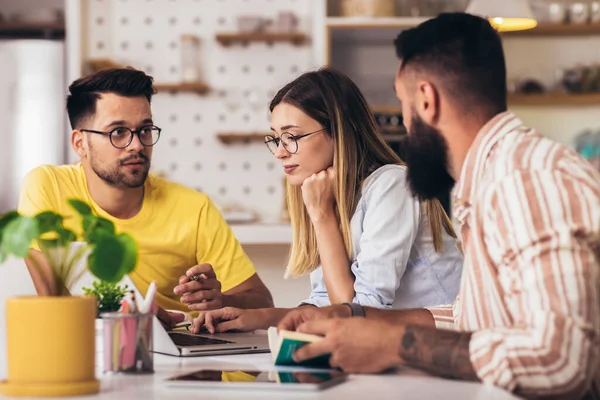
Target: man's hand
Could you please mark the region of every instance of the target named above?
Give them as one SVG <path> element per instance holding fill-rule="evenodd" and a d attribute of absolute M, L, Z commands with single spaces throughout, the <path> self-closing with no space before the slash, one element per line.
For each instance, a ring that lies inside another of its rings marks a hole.
<path fill-rule="evenodd" d="M 179 285 L 174 288 L 174 293 L 181 296 L 180 301 L 188 306 L 191 311 L 203 311 L 223 308 L 223 294 L 221 291 L 221 284 L 218 280 L 211 264 L 199 264 L 189 269 L 184 276 L 180 277 L 179 281 Z"/>
<path fill-rule="evenodd" d="M 301 306 L 296 309 L 289 312 L 287 314 L 278 325 L 278 330 L 282 330 L 295 331 L 302 323 L 309 321 L 326 319 L 339 317 L 337 318 L 350 317 L 351 315 L 351 311 L 349 307 L 342 304 L 331 306 L 321 308 L 309 305 Z"/>
<path fill-rule="evenodd" d="M 300 325 L 297 330 L 306 333 L 320 335 L 326 337 L 321 341 L 303 346 L 294 353 L 294 360 L 298 362 L 325 354 L 331 354 L 330 363 L 332 367 L 339 367 L 347 373 L 377 373 L 398 365 L 402 364 L 402 360 L 399 355 L 399 350 L 404 330 L 403 326 L 390 324 L 382 321 L 354 317 L 343 319 L 311 320 Z"/>
<path fill-rule="evenodd" d="M 265 328 L 266 318 L 264 310 L 247 310 L 230 307 L 226 307 L 221 309 L 210 311 L 200 312 L 198 316 L 194 321 L 191 329 L 193 333 L 199 333 L 203 325 L 211 334 L 235 330 L 247 332 Z"/>
<path fill-rule="evenodd" d="M 175 313 L 169 312 L 160 307 L 157 307 L 157 311 L 156 315 L 159 320 L 165 329 L 168 330 L 172 329 L 175 325 L 181 322 L 185 319 L 184 315 L 180 313 Z"/>

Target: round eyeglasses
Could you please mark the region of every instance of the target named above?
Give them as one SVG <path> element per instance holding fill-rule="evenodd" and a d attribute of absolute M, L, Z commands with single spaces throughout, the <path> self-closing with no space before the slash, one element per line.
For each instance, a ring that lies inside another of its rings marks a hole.
<path fill-rule="evenodd" d="M 288 132 L 282 133 L 280 137 L 276 137 L 269 135 L 265 136 L 264 141 L 267 147 L 273 155 L 275 155 L 280 143 L 283 145 L 287 152 L 291 154 L 295 154 L 298 150 L 298 139 L 300 139 L 319 132 L 326 130 L 326 128 L 323 128 L 316 131 L 300 135 L 294 135 Z"/>
<path fill-rule="evenodd" d="M 109 136 L 111 144 L 116 148 L 123 149 L 129 146 L 133 140 L 133 136 L 137 134 L 140 141 L 144 146 L 152 146 L 157 143 L 160 137 L 161 128 L 151 125 L 150 125 L 139 128 L 138 130 L 132 130 L 126 127 L 118 127 L 108 132 L 85 129 L 79 131 L 105 135 Z"/>

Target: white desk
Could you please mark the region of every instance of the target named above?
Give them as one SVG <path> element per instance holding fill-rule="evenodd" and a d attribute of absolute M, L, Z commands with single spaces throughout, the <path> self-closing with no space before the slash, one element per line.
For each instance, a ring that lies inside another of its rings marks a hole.
<path fill-rule="evenodd" d="M 289 392 L 243 392 L 230 390 L 214 391 L 201 390 L 195 391 L 167 388 L 164 382 L 168 377 L 204 368 L 229 368 L 270 370 L 272 366 L 271 354 L 244 355 L 212 357 L 178 358 L 154 354 L 155 373 L 147 375 L 113 375 L 103 374 L 100 368 L 97 372 L 97 376 L 101 381 L 101 393 L 95 396 L 73 397 L 68 399 L 109 399 L 148 400 L 169 398 L 202 400 L 211 399 L 265 398 L 322 399 L 349 400 L 375 400 L 392 398 L 404 400 L 419 399 L 449 400 L 460 399 L 503 400 L 518 399 L 507 392 L 480 384 L 454 381 L 430 377 L 415 371 L 405 370 L 397 374 L 364 376 L 350 376 L 347 382 L 321 392 L 301 394 Z M 5 364 L 6 350 L 3 310 L 6 296 L 25 294 L 25 290 L 15 291 L 10 279 L 4 279 L 7 266 L 0 266 L 0 379 L 5 379 L 7 373 Z M 97 354 L 97 364 L 101 361 L 101 354 Z M 26 291 L 34 294 L 33 286 Z M 43 337 L 43 328 L 39 334 Z M 27 274 L 23 268 L 22 273 Z"/>
<path fill-rule="evenodd" d="M 101 380 L 101 392 L 98 396 L 72 397 L 68 399 L 110 399 L 147 400 L 171 398 L 183 399 L 232 399 L 247 398 L 251 399 L 264 398 L 323 399 L 400 399 L 404 400 L 417 399 L 421 400 L 428 399 L 442 400 L 451 399 L 511 400 L 517 397 L 498 389 L 480 384 L 446 380 L 430 377 L 415 371 L 406 371 L 385 375 L 351 375 L 345 383 L 323 391 L 310 393 L 278 392 L 252 392 L 235 390 L 175 389 L 166 387 L 164 380 L 171 376 L 204 368 L 260 369 L 269 370 L 273 363 L 270 354 L 243 355 L 210 357 L 179 358 L 154 354 L 155 373 L 146 375 L 104 374 L 99 370 L 97 375 Z"/>

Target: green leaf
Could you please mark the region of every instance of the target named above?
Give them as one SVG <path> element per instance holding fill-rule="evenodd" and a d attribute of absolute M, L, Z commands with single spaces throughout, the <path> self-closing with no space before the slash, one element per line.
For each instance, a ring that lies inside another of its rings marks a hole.
<path fill-rule="evenodd" d="M 68 229 L 61 227 L 56 230 L 56 231 L 59 235 L 60 239 L 62 245 L 65 246 L 72 242 L 76 240 L 76 236 L 74 232 Z"/>
<path fill-rule="evenodd" d="M 109 220 L 91 214 L 83 216 L 82 225 L 84 233 L 84 240 L 87 242 L 92 244 L 97 242 L 100 236 L 110 236 L 114 235 L 115 231 L 115 227 L 113 223 Z"/>
<path fill-rule="evenodd" d="M 88 258 L 88 268 L 96 277 L 102 280 L 110 282 L 118 282 L 122 277 L 119 273 L 121 264 L 125 256 L 125 247 L 115 236 L 105 236 L 100 237 L 94 248 Z"/>
<path fill-rule="evenodd" d="M 97 217 L 97 228 L 105 230 L 113 234 L 115 233 L 115 226 L 113 222 L 107 219 L 101 217 Z"/>
<path fill-rule="evenodd" d="M 134 269 L 137 263 L 138 250 L 135 242 L 132 237 L 126 234 L 120 234 L 116 236 L 101 236 L 92 251 L 88 259 L 88 268 L 99 279 L 109 282 L 119 282 L 123 277 Z"/>
<path fill-rule="evenodd" d="M 18 217 L 19 217 L 19 213 L 15 211 L 13 211 L 7 213 L 0 217 L 0 246 L 1 248 L 3 233 L 5 228 L 10 222 Z"/>
<path fill-rule="evenodd" d="M 38 243 L 42 251 L 53 248 L 62 247 L 67 247 L 71 243 L 76 240 L 76 236 L 74 232 L 68 229 L 66 229 L 61 226 L 56 229 L 50 232 L 45 232 L 43 236 L 38 239 Z"/>
<path fill-rule="evenodd" d="M 39 236 L 39 230 L 37 222 L 34 218 L 19 215 L 18 217 L 12 219 L 6 226 L 3 231 L 2 251 L 6 254 L 12 254 L 23 259 L 28 255 L 31 242 Z"/>
<path fill-rule="evenodd" d="M 2 232 L 4 228 L 8 225 L 8 223 L 19 216 L 19 213 L 16 211 L 12 211 L 5 214 L 0 217 L 0 233 Z"/>
<path fill-rule="evenodd" d="M 39 233 L 42 234 L 48 232 L 56 231 L 62 227 L 63 217 L 60 215 L 51 211 L 46 211 L 38 214 L 34 217 L 38 224 L 39 229 Z"/>
<path fill-rule="evenodd" d="M 122 263 L 120 267 L 120 272 L 123 276 L 132 272 L 135 268 L 137 264 L 138 258 L 138 248 L 137 244 L 133 238 L 129 235 L 125 233 L 121 233 L 117 235 L 118 240 L 122 243 L 125 249 L 125 256 Z"/>
<path fill-rule="evenodd" d="M 92 210 L 90 206 L 84 202 L 76 199 L 69 199 L 68 202 L 79 214 L 83 216 L 92 214 Z"/>

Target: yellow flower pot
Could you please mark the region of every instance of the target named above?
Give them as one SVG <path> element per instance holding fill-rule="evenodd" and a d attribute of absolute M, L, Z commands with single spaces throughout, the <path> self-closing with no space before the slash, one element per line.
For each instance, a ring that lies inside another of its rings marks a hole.
<path fill-rule="evenodd" d="M 9 396 L 66 396 L 98 393 L 100 385 L 95 376 L 95 332 L 96 298 L 87 297 L 22 297 L 9 299 L 6 303 L 8 379 L 0 384 L 0 393 Z"/>

